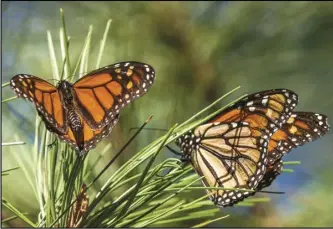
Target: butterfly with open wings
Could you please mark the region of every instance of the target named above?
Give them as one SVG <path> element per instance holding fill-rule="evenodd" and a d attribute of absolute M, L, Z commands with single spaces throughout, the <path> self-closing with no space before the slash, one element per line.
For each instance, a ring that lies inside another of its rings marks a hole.
<path fill-rule="evenodd" d="M 326 116 L 312 113 L 292 113 L 298 102 L 298 96 L 293 91 L 285 89 L 276 89 L 264 91 L 250 95 L 218 114 L 208 121 L 178 138 L 176 142 L 183 154 L 182 160 L 190 162 L 198 174 L 203 177 L 203 183 L 206 187 L 239 188 L 252 189 L 258 191 L 270 185 L 277 175 L 281 172 L 282 166 L 281 157 L 293 148 L 306 142 L 313 140 L 327 132 L 328 127 Z M 253 192 L 234 190 L 207 190 L 210 199 L 219 207 L 232 206 L 245 198 L 254 194 Z"/>
<path fill-rule="evenodd" d="M 152 66 L 142 63 L 130 61 L 131 62 L 121 62 L 98 69 L 87 74 L 73 84 L 62 79 L 57 86 L 55 86 L 42 79 L 35 76 L 24 74 L 19 74 L 13 77 L 10 82 L 11 87 L 18 97 L 22 97 L 34 103 L 40 116 L 44 122 L 48 130 L 58 135 L 60 139 L 68 143 L 78 150 L 80 155 L 84 154 L 96 146 L 97 143 L 110 134 L 113 127 L 118 122 L 120 110 L 137 98 L 143 96 L 151 87 L 155 79 L 155 72 Z"/>

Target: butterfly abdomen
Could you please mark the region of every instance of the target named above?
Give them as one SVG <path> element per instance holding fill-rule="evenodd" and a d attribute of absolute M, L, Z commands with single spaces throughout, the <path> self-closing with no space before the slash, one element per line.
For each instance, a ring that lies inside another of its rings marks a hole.
<path fill-rule="evenodd" d="M 82 125 L 79 115 L 72 109 L 70 110 L 69 111 L 69 116 L 68 114 L 69 120 L 69 121 L 71 129 L 77 130 L 82 129 Z"/>
<path fill-rule="evenodd" d="M 84 137 L 83 126 L 80 117 L 75 111 L 74 109 L 70 109 L 68 112 L 68 115 L 69 125 L 74 135 L 74 137 L 76 141 L 80 152 L 83 150 L 84 146 Z"/>

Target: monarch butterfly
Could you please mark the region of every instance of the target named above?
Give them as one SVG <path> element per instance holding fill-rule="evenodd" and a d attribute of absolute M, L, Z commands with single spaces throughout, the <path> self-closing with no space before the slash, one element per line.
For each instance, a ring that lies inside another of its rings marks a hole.
<path fill-rule="evenodd" d="M 298 146 L 304 145 L 305 143 L 313 141 L 326 134 L 330 127 L 327 120 L 327 116 L 311 112 L 293 112 L 289 119 L 283 124 L 282 128 L 276 131 L 272 136 L 269 142 L 268 147 L 268 164 L 267 171 L 263 179 L 259 183 L 258 187 L 255 189 L 260 190 L 266 187 L 270 186 L 274 179 L 281 173 L 283 165 L 281 158 L 292 150 Z"/>
<path fill-rule="evenodd" d="M 203 177 L 203 185 L 210 187 L 239 188 L 252 188 L 258 191 L 270 185 L 281 172 L 283 163 L 281 157 L 297 146 L 316 139 L 328 131 L 327 116 L 310 112 L 295 112 L 291 113 L 297 104 L 298 98 L 294 92 L 284 89 L 275 89 L 250 95 L 234 105 L 218 114 L 204 124 L 177 139 L 176 142 L 180 147 L 183 154 L 183 160 L 191 162 L 194 168 Z M 246 192 L 222 190 L 215 191 L 207 190 L 211 200 L 219 207 L 231 206 L 247 197 L 256 194 L 253 192 Z"/>
<path fill-rule="evenodd" d="M 298 100 L 298 96 L 292 91 L 285 89 L 276 89 L 264 91 L 247 96 L 232 106 L 221 112 L 211 119 L 180 137 L 176 140 L 176 144 L 180 147 L 183 156 L 182 160 L 190 161 L 192 165 L 198 174 L 203 177 L 203 184 L 208 187 L 238 188 L 255 189 L 266 173 L 266 167 L 268 162 L 267 151 L 269 143 L 269 139 L 282 125 L 290 117 L 292 110 L 296 107 Z M 210 199 L 219 207 L 230 206 L 251 195 L 247 190 L 246 192 L 235 190 L 213 190 L 207 189 Z"/>
<path fill-rule="evenodd" d="M 18 97 L 22 97 L 34 103 L 37 109 L 39 115 L 45 123 L 48 130 L 58 135 L 60 139 L 68 143 L 78 150 L 80 155 L 84 154 L 96 146 L 99 141 L 109 135 L 112 129 L 119 119 L 119 111 L 135 99 L 143 95 L 149 90 L 155 79 L 155 72 L 152 66 L 144 63 L 134 62 L 121 62 L 98 69 L 87 74 L 73 84 L 65 80 L 61 81 L 55 86 L 35 76 L 24 74 L 19 74 L 13 77 L 10 82 L 11 87 Z"/>

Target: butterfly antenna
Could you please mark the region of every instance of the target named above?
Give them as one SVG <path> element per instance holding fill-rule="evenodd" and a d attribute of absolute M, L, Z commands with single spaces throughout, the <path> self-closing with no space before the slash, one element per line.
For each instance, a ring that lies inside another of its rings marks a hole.
<path fill-rule="evenodd" d="M 167 129 L 159 128 L 142 128 L 145 130 L 154 130 L 163 131 L 167 132 L 168 130 Z M 136 130 L 140 128 L 141 127 L 132 127 L 134 128 L 130 128 L 129 131 L 134 130 Z"/>
<path fill-rule="evenodd" d="M 61 77 L 59 78 L 63 79 L 65 66 L 66 60 L 66 56 L 65 56 L 62 67 Z"/>
<path fill-rule="evenodd" d="M 63 78 L 64 74 L 65 65 L 66 61 L 66 55 L 63 62 L 62 72 L 61 75 L 61 79 L 64 80 L 66 80 L 73 77 L 74 75 L 75 77 L 75 74 L 71 75 L 66 78 Z M 83 73 L 86 74 L 86 72 Z"/>
<path fill-rule="evenodd" d="M 285 194 L 285 192 L 281 192 L 269 191 L 256 191 L 258 192 L 272 194 Z"/>
<path fill-rule="evenodd" d="M 52 78 L 47 78 L 49 79 L 44 79 L 49 82 L 51 81 L 54 81 L 59 82 L 60 80 Z"/>
<path fill-rule="evenodd" d="M 163 178 L 168 175 L 173 171 L 176 169 L 178 169 L 178 167 L 173 167 L 169 168 L 169 170 L 167 172 L 166 171 L 164 175 L 159 175 L 157 172 L 155 176 L 161 178 Z"/>
<path fill-rule="evenodd" d="M 75 76 L 76 76 L 76 74 L 72 74 L 74 75 L 68 76 L 69 77 L 62 79 L 65 80 L 66 80 Z M 81 74 L 87 74 L 89 72 L 84 72 Z"/>
<path fill-rule="evenodd" d="M 173 153 L 177 155 L 181 156 L 184 154 L 180 153 L 169 146 L 167 145 L 165 146 Z M 153 130 L 164 131 L 168 131 L 167 129 L 159 128 L 143 128 L 141 129 L 148 130 Z M 132 127 L 134 128 L 130 128 L 129 131 L 139 129 L 139 127 Z"/>

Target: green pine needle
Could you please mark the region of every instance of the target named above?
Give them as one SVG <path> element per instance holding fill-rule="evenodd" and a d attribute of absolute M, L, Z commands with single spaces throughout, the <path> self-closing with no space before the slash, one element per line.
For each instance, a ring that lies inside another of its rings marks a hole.
<path fill-rule="evenodd" d="M 35 229 L 36 226 L 33 222 L 24 215 L 24 213 L 22 213 L 10 203 L 6 200 L 3 197 L 2 199 L 2 205 L 4 206 L 12 212 L 18 217 L 24 221 L 26 223 L 32 227 L 34 227 Z"/>
<path fill-rule="evenodd" d="M 2 99 L 2 103 L 8 102 L 13 100 L 19 97 L 15 96 L 14 96 L 3 100 Z"/>
<path fill-rule="evenodd" d="M 10 82 L 8 82 L 3 84 L 2 85 L 1 87 L 3 88 L 6 87 L 10 85 Z"/>

